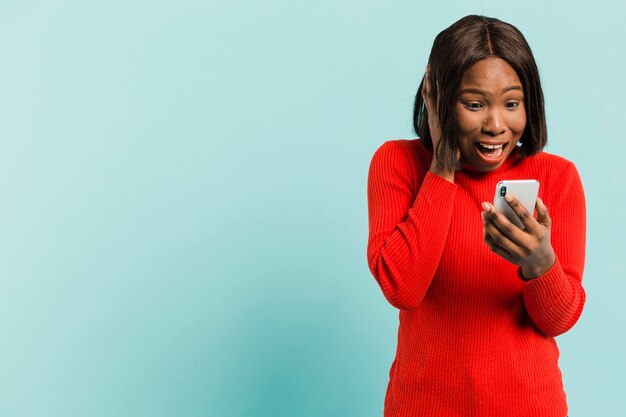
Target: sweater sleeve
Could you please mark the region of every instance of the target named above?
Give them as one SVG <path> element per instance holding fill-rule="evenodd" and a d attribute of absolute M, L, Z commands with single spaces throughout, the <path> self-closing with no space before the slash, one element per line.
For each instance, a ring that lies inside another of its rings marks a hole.
<path fill-rule="evenodd" d="M 582 284 L 582 279 L 585 256 L 586 224 L 586 210 L 584 193 L 579 175 L 574 165 L 569 163 L 560 177 L 555 183 L 556 187 L 552 192 L 551 207 L 546 202 L 552 222 L 551 235 L 551 242 L 556 255 L 556 262 L 544 275 L 528 281 L 524 286 L 523 297 L 528 312 L 537 327 L 545 334 L 553 337 L 565 333 L 576 323 L 582 312 L 586 297 Z"/>
<path fill-rule="evenodd" d="M 368 266 L 389 303 L 399 309 L 412 309 L 420 304 L 433 278 L 442 255 L 451 221 L 456 185 L 428 171 L 419 166 L 418 158 L 409 159 L 409 155 L 399 146 L 390 141 L 384 143 L 374 154 L 369 169 L 367 193 L 368 197 L 369 233 L 367 252 Z M 414 189 L 419 189 L 416 196 Z"/>

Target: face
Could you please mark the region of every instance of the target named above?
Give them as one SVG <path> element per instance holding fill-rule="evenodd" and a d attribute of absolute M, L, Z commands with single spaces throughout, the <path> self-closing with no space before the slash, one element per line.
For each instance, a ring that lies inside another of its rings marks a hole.
<path fill-rule="evenodd" d="M 505 61 L 499 58 L 487 58 L 476 63 L 466 71 L 461 82 L 455 103 L 459 131 L 458 144 L 467 168 L 482 172 L 489 172 L 499 168 L 513 150 L 522 135 L 526 125 L 526 113 L 524 105 L 524 94 L 520 80 L 514 69 Z"/>

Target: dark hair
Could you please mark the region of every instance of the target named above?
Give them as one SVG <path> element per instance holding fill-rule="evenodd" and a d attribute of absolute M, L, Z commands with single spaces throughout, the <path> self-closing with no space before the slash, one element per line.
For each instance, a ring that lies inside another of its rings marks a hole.
<path fill-rule="evenodd" d="M 529 156 L 541 151 L 547 142 L 547 130 L 545 116 L 543 95 L 536 63 L 531 50 L 523 35 L 515 26 L 497 19 L 475 15 L 469 15 L 459 20 L 439 34 L 434 41 L 429 59 L 430 73 L 430 84 L 434 92 L 437 86 L 437 108 L 442 134 L 437 151 L 438 160 L 445 165 L 457 169 L 461 168 L 457 159 L 458 145 L 456 140 L 458 128 L 455 106 L 457 92 L 464 74 L 472 65 L 481 60 L 491 57 L 501 58 L 515 70 L 522 84 L 527 118 L 526 127 L 520 139 L 522 155 Z M 428 116 L 422 96 L 423 78 L 415 98 L 413 121 L 415 132 L 426 145 L 432 149 L 432 142 L 428 122 Z"/>

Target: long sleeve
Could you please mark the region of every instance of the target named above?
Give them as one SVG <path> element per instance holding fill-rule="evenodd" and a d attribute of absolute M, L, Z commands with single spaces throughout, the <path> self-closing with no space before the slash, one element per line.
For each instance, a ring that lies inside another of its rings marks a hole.
<path fill-rule="evenodd" d="M 543 152 L 524 157 L 516 147 L 498 167 L 486 173 L 467 166 L 456 172 L 452 183 L 428 171 L 433 152 L 419 139 L 387 141 L 374 153 L 369 169 L 367 192 L 369 216 L 368 266 L 388 302 L 399 310 L 396 354 L 391 365 L 385 398 L 385 416 L 396 417 L 464 415 L 483 416 L 565 416 L 568 410 L 559 363 L 559 351 L 553 337 L 570 329 L 579 318 L 585 302 L 585 293 L 581 285 L 585 251 L 585 199 L 580 179 L 573 164 L 562 157 Z M 552 220 L 550 236 L 557 262 L 543 275 L 528 282 L 514 276 L 517 266 L 492 251 L 484 242 L 484 224 L 481 219 L 481 202 L 492 200 L 498 181 L 534 178 L 540 182 L 540 195 L 547 207 Z"/>
<path fill-rule="evenodd" d="M 431 282 L 439 264 L 447 238 L 457 186 L 450 182 L 424 169 L 417 158 L 410 159 L 410 155 L 394 142 L 385 142 L 375 153 L 371 161 L 368 178 L 368 195 L 369 235 L 367 253 L 368 266 L 389 303 L 399 309 L 412 309 L 420 304 Z"/>
<path fill-rule="evenodd" d="M 523 292 L 524 300 L 528 313 L 538 328 L 548 336 L 557 336 L 567 331 L 576 323 L 582 312 L 586 297 L 582 284 L 582 278 L 585 258 L 586 216 L 585 198 L 579 175 L 574 165 L 570 163 L 552 187 L 550 200 L 552 205 L 546 204 L 552 221 L 551 240 L 557 259 L 554 265 L 543 275 L 526 283 Z M 544 201 L 548 201 L 547 195 Z"/>

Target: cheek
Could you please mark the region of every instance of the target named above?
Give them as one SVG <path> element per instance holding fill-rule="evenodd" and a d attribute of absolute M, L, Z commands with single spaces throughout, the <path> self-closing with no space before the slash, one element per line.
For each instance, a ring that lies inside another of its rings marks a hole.
<path fill-rule="evenodd" d="M 516 112 L 509 122 L 509 127 L 513 134 L 517 135 L 521 135 L 525 129 L 527 120 L 526 115 L 524 109 L 520 109 L 520 111 Z"/>
<path fill-rule="evenodd" d="M 482 124 L 482 120 L 478 113 L 471 113 L 466 111 L 464 112 L 457 112 L 458 128 L 460 134 L 468 134 L 480 130 Z"/>

